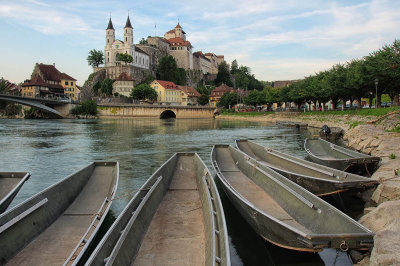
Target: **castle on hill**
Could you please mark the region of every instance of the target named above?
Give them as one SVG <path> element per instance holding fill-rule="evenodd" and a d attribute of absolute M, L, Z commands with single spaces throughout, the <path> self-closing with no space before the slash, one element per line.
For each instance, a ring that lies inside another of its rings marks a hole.
<path fill-rule="evenodd" d="M 177 63 L 178 67 L 185 69 L 189 73 L 198 73 L 197 76 L 198 81 L 206 75 L 210 78 L 214 78 L 218 72 L 218 66 L 224 59 L 223 55 L 218 56 L 213 53 L 207 53 L 203 54 L 202 51 L 192 52 L 193 46 L 186 38 L 186 34 L 178 22 L 175 28 L 165 33 L 163 37 L 153 37 L 149 36 L 145 41 L 135 45 L 134 40 L 133 28 L 128 14 L 124 30 L 123 40 L 115 39 L 115 30 L 110 17 L 106 31 L 104 54 L 105 61 L 103 67 L 94 68 L 94 72 L 105 69 L 107 77 L 116 80 L 124 72 L 128 78 L 133 80 L 138 83 L 150 74 L 156 77 L 156 70 L 160 59 L 165 56 L 169 55 L 173 56 Z M 119 54 L 128 54 L 132 56 L 134 62 L 130 63 L 122 62 L 118 60 Z M 188 78 L 190 84 L 180 84 L 183 85 L 193 85 L 193 78 Z"/>

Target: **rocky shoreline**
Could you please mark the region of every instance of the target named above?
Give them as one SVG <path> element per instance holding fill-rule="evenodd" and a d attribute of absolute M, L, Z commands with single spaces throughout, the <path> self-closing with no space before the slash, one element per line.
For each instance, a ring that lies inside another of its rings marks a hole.
<path fill-rule="evenodd" d="M 252 117 L 226 116 L 219 116 L 215 119 L 232 120 L 242 120 L 266 123 L 272 123 L 278 120 L 288 120 L 298 122 L 306 123 L 311 127 L 321 128 L 325 124 L 331 127 L 341 127 L 345 132 L 343 139 L 347 142 L 348 147 L 359 151 L 368 154 L 381 157 L 382 161 L 378 168 L 373 174 L 371 178 L 380 181 L 378 187 L 370 191 L 366 191 L 361 195 L 366 202 L 363 216 L 358 221 L 364 225 L 375 233 L 374 242 L 374 248 L 368 253 L 351 252 L 351 255 L 356 265 L 400 265 L 400 255 L 398 249 L 400 245 L 400 133 L 387 132 L 400 124 L 400 114 L 396 113 L 374 123 L 367 123 L 376 119 L 376 117 L 363 117 L 351 115 L 343 116 L 321 116 L 271 115 Z M 353 127 L 351 125 L 360 122 L 360 125 Z"/>

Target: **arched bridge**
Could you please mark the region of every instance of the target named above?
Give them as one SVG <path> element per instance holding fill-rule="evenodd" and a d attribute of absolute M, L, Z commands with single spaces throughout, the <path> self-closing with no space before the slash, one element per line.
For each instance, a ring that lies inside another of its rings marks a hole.
<path fill-rule="evenodd" d="M 146 105 L 142 104 L 98 104 L 98 115 L 101 117 L 145 117 L 162 118 L 160 119 L 169 118 L 213 118 L 216 109 L 211 107 L 195 106 L 185 106 L 163 105 L 150 104 Z"/>
<path fill-rule="evenodd" d="M 17 103 L 28 106 L 34 107 L 45 112 L 51 113 L 56 115 L 60 117 L 64 117 L 65 116 L 55 109 L 49 106 L 45 105 L 46 104 L 53 106 L 56 106 L 69 104 L 69 102 L 59 101 L 46 99 L 38 98 L 33 98 L 17 96 L 14 95 L 0 94 L 0 100 L 2 100 L 10 102 Z"/>

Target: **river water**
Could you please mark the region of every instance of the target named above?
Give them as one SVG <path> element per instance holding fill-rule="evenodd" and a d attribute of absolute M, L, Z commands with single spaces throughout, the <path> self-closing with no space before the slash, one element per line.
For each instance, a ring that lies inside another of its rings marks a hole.
<path fill-rule="evenodd" d="M 71 120 L 24 120 L 2 119 L 0 123 L 0 171 L 26 171 L 31 173 L 31 178 L 26 182 L 10 207 L 14 206 L 59 180 L 71 174 L 95 160 L 118 160 L 120 165 L 120 177 L 116 198 L 111 205 L 111 217 L 117 217 L 135 192 L 158 167 L 176 152 L 197 152 L 213 173 L 210 161 L 210 153 L 213 144 L 234 144 L 235 139 L 251 139 L 263 145 L 304 158 L 306 154 L 303 148 L 303 143 L 308 131 L 299 131 L 294 129 L 277 127 L 273 124 L 261 124 L 252 122 L 203 119 L 192 120 L 188 119 L 167 120 L 149 119 Z M 228 226 L 232 265 L 352 265 L 351 261 L 346 253 L 329 250 L 314 254 L 289 251 L 275 246 L 264 241 L 250 228 L 233 207 L 220 189 Z"/>

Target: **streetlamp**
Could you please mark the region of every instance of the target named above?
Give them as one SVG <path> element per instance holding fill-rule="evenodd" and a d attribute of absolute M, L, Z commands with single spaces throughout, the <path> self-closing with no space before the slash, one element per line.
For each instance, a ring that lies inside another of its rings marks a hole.
<path fill-rule="evenodd" d="M 375 83 L 376 93 L 376 97 L 375 108 L 379 108 L 377 106 L 377 96 L 378 98 L 377 94 L 378 82 L 379 82 L 378 78 L 375 78 Z"/>

